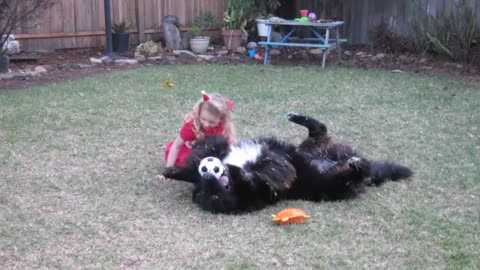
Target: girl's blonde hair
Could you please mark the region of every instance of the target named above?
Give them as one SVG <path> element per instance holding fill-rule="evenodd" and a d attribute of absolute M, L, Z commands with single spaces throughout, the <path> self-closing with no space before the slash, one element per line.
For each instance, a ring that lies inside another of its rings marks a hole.
<path fill-rule="evenodd" d="M 203 139 L 206 135 L 201 131 L 200 116 L 200 112 L 204 109 L 208 110 L 212 114 L 220 116 L 220 123 L 223 124 L 224 130 L 222 135 L 224 136 L 229 144 L 235 143 L 235 132 L 233 122 L 231 108 L 231 104 L 225 97 L 220 94 L 216 93 L 211 93 L 207 94 L 203 90 L 201 94 L 209 96 L 206 101 L 203 97 L 194 105 L 192 112 L 191 112 L 185 116 L 185 121 L 193 121 L 194 130 L 193 130 L 198 140 L 199 139 Z"/>

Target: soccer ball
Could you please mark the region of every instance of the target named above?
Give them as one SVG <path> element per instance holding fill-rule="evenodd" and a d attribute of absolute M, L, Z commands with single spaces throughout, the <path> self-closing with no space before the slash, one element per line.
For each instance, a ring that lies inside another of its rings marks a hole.
<path fill-rule="evenodd" d="M 200 174 L 202 176 L 208 173 L 213 175 L 215 176 L 217 180 L 221 177 L 225 170 L 225 168 L 221 161 L 217 158 L 213 157 L 207 157 L 202 160 L 201 160 L 200 164 L 198 168 L 198 171 Z"/>

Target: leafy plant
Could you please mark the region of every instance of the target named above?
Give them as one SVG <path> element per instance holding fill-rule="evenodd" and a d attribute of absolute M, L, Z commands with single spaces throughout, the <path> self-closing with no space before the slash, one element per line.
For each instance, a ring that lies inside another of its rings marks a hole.
<path fill-rule="evenodd" d="M 138 51 L 142 54 L 147 57 L 154 55 L 158 52 L 158 44 L 152 40 L 150 40 L 142 44 L 138 47 Z"/>
<path fill-rule="evenodd" d="M 194 25 L 199 27 L 200 29 L 204 30 L 218 28 L 220 24 L 218 18 L 215 14 L 210 11 L 205 11 L 200 14 L 200 16 L 196 17 L 194 21 Z"/>
<path fill-rule="evenodd" d="M 252 6 L 253 0 L 228 0 L 226 9 L 224 13 L 224 18 L 223 18 L 225 29 L 243 29 L 247 24 L 250 18 L 250 16 L 248 12 L 250 7 Z"/>
<path fill-rule="evenodd" d="M 475 38 L 477 28 L 476 27 L 477 22 L 477 18 L 473 9 L 469 6 L 465 0 L 461 0 L 459 10 L 457 21 L 458 21 L 456 28 L 457 28 L 460 44 L 463 50 L 463 57 L 464 63 L 471 52 L 474 36 Z"/>
<path fill-rule="evenodd" d="M 188 31 L 189 34 L 193 37 L 199 36 L 202 31 L 203 30 L 199 27 L 195 25 L 191 27 L 190 28 Z"/>
<path fill-rule="evenodd" d="M 224 22 L 224 27 L 227 29 L 241 29 L 245 31 L 245 32 L 250 31 L 255 28 L 256 30 L 256 24 L 255 20 L 261 18 L 267 18 L 273 16 L 272 14 L 281 6 L 281 2 L 278 0 L 227 0 L 227 6 L 225 11 L 223 20 Z"/>
<path fill-rule="evenodd" d="M 123 33 L 125 33 L 127 29 L 130 25 L 129 21 L 123 20 L 117 23 L 113 23 L 112 26 L 112 32 L 116 34 Z"/>
<path fill-rule="evenodd" d="M 454 56 L 452 52 L 448 49 L 447 45 L 444 45 L 440 39 L 434 36 L 427 32 L 426 34 L 429 40 L 432 45 L 433 50 L 439 54 L 446 54 L 450 56 L 452 58 L 454 58 Z M 447 43 L 448 45 L 448 39 L 450 38 L 447 38 Z"/>
<path fill-rule="evenodd" d="M 474 38 L 476 34 L 476 25 L 477 21 L 474 11 L 466 0 L 460 0 L 452 10 L 447 9 L 432 16 L 422 16 L 421 13 L 428 14 L 424 7 L 415 7 L 415 11 L 412 15 L 411 25 L 414 36 L 413 42 L 418 50 L 428 51 L 447 56 L 454 60 L 461 60 L 465 63 L 470 61 L 474 61 L 472 46 L 474 42 Z"/>
<path fill-rule="evenodd" d="M 263 19 L 270 17 L 281 5 L 280 1 L 278 0 L 256 0 L 254 1 L 253 10 L 254 8 L 253 13 L 255 13 L 254 17 L 259 18 L 265 18 Z"/>
<path fill-rule="evenodd" d="M 403 53 L 412 50 L 412 41 L 405 37 L 400 36 L 393 31 L 386 21 L 382 20 L 368 32 L 372 40 L 374 48 L 379 49 L 386 53 Z"/>

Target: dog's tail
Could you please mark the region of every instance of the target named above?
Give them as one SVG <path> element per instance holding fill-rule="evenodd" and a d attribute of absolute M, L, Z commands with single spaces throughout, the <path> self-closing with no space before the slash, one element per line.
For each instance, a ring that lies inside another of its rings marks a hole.
<path fill-rule="evenodd" d="M 326 125 L 313 118 L 306 116 L 301 115 L 294 113 L 291 112 L 286 115 L 286 118 L 290 121 L 308 128 L 309 133 L 309 137 L 314 138 L 322 136 L 325 136 L 327 133 L 327 129 Z"/>
<path fill-rule="evenodd" d="M 401 165 L 389 162 L 379 161 L 373 161 L 370 166 L 371 183 L 375 185 L 379 185 L 383 183 L 387 180 L 396 181 L 407 178 L 413 175 L 413 171 L 409 168 Z"/>

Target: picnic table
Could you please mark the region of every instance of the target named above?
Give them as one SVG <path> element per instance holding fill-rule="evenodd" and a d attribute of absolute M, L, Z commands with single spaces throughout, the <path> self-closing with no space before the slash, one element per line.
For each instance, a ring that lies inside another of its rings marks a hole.
<path fill-rule="evenodd" d="M 266 21 L 265 23 L 268 27 L 268 33 L 267 40 L 259 42 L 259 44 L 265 47 L 264 64 L 268 64 L 270 51 L 273 48 L 282 46 L 291 47 L 300 47 L 319 48 L 323 50 L 322 68 L 325 68 L 326 59 L 328 51 L 336 47 L 337 49 L 339 61 L 341 61 L 341 55 L 340 44 L 347 41 L 346 39 L 340 39 L 338 28 L 344 24 L 344 21 L 321 22 L 302 22 L 286 20 L 280 21 Z M 288 32 L 282 30 L 282 40 L 275 42 L 272 39 L 273 27 L 278 26 L 281 28 L 292 27 Z M 292 35 L 302 28 L 308 28 L 313 34 L 314 38 L 299 38 Z M 331 30 L 335 32 L 335 38 L 330 38 L 330 32 Z"/>

